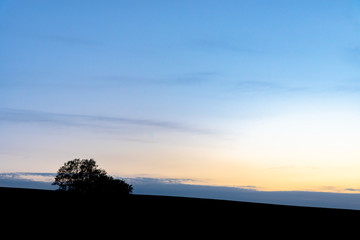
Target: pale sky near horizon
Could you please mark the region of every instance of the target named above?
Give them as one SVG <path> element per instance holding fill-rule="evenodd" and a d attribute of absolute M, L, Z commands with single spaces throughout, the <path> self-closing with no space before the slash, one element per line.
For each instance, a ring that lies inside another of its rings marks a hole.
<path fill-rule="evenodd" d="M 93 158 L 109 173 L 126 177 L 140 176 L 193 179 L 198 183 L 229 186 L 252 186 L 261 190 L 296 190 L 342 192 L 360 190 L 360 5 L 358 1 L 284 1 L 197 1 L 5 1 L 0 3 L 0 172 L 55 172 L 66 161 L 76 158 Z"/>

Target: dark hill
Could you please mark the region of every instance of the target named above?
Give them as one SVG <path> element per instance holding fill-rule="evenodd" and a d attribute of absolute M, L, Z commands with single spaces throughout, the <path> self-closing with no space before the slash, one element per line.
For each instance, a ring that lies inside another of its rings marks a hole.
<path fill-rule="evenodd" d="M 1 204 L 3 211 L 2 218 L 7 220 L 11 225 L 29 227 L 37 226 L 38 228 L 51 229 L 62 232 L 68 228 L 79 229 L 89 229 L 83 232 L 89 234 L 88 230 L 95 230 L 108 232 L 117 231 L 126 231 L 152 234 L 166 231 L 176 236 L 188 233 L 204 234 L 208 236 L 221 233 L 236 233 L 243 234 L 242 230 L 255 235 L 266 232 L 291 233 L 296 235 L 308 232 L 320 232 L 325 234 L 330 231 L 339 230 L 343 225 L 350 229 L 352 225 L 358 225 L 360 218 L 360 211 L 322 208 L 301 207 L 243 202 L 206 199 L 160 196 L 140 195 L 131 195 L 125 198 L 117 195 L 99 195 L 81 194 L 44 190 L 5 188 L 0 188 Z"/>

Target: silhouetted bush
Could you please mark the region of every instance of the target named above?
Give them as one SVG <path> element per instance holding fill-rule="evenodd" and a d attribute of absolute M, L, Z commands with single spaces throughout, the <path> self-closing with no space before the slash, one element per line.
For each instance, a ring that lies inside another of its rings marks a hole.
<path fill-rule="evenodd" d="M 59 185 L 59 191 L 79 192 L 88 193 L 115 193 L 125 195 L 127 195 L 131 193 L 133 189 L 132 185 L 126 183 L 124 180 L 116 179 L 110 176 L 108 176 L 105 170 L 99 168 L 95 161 L 92 159 L 86 160 L 88 159 L 79 160 L 81 159 L 74 159 L 74 160 L 66 162 L 58 171 L 54 181 L 52 185 Z"/>

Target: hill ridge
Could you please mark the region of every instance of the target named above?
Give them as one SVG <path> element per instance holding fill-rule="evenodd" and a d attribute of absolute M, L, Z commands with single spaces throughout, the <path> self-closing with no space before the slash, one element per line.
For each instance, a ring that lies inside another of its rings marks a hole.
<path fill-rule="evenodd" d="M 221 231 L 221 229 L 229 229 L 226 231 L 234 231 L 240 227 L 253 230 L 264 229 L 292 229 L 298 231 L 319 231 L 320 226 L 326 226 L 326 229 L 338 229 L 346 223 L 346 227 L 355 226 L 360 216 L 360 210 L 335 209 L 271 204 L 212 199 L 194 198 L 175 196 L 142 195 L 132 194 L 126 198 L 113 194 L 79 194 L 49 190 L 10 188 L 0 187 L 1 205 L 6 207 L 7 211 L 3 217 L 12 221 L 22 220 L 28 223 L 34 222 L 34 218 L 42 220 L 41 225 L 52 227 L 57 225 L 70 224 L 74 222 L 79 225 L 85 227 L 91 226 L 105 228 L 112 227 L 117 230 L 121 224 L 124 228 L 147 229 L 156 229 L 163 228 L 178 231 L 190 230 L 199 231 L 200 225 L 207 226 L 208 231 Z"/>

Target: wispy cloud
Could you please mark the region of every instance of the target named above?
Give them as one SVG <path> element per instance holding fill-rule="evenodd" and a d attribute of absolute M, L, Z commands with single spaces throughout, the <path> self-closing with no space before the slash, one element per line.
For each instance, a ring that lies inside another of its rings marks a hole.
<path fill-rule="evenodd" d="M 200 128 L 176 122 L 168 121 L 155 120 L 135 118 L 115 117 L 96 115 L 68 114 L 37 111 L 16 109 L 8 109 L 0 109 L 0 121 L 4 122 L 19 123 L 36 123 L 78 127 L 112 128 L 113 129 L 120 128 L 124 125 L 128 125 L 139 126 L 158 129 L 199 134 L 215 134 L 215 131 L 208 129 Z"/>
<path fill-rule="evenodd" d="M 98 46 L 102 44 L 101 42 L 94 40 L 82 37 L 78 37 L 63 35 L 39 35 L 38 37 L 47 41 L 49 41 L 65 45 L 74 46 Z"/>
<path fill-rule="evenodd" d="M 200 182 L 201 181 L 193 179 L 187 178 L 159 178 L 141 177 L 136 177 L 130 178 L 132 177 L 128 178 L 124 178 L 128 181 L 133 184 L 192 184 L 196 183 L 199 184 Z"/>
<path fill-rule="evenodd" d="M 44 32 L 32 31 L 25 31 L 18 29 L 13 29 L 7 32 L 8 35 L 16 37 L 20 37 L 25 40 L 32 40 L 39 41 L 45 43 L 53 43 L 64 46 L 75 47 L 94 47 L 103 45 L 103 42 L 84 35 L 79 34 L 75 35 L 73 34 L 59 33 L 53 34 Z"/>
<path fill-rule="evenodd" d="M 286 93 L 290 92 L 293 93 L 300 92 L 309 91 L 309 89 L 305 87 L 297 87 L 287 86 L 283 84 L 269 81 L 248 81 L 244 80 L 246 81 L 239 81 L 234 83 L 232 89 L 233 93 L 234 92 L 253 95 L 254 94 L 278 93 Z"/>
<path fill-rule="evenodd" d="M 54 189 L 56 188 L 50 184 L 54 181 L 55 173 L 44 173 L 22 172 L 11 172 L 9 173 L 0 173 L 0 187 L 10 187 L 23 188 L 46 189 Z"/>
<path fill-rule="evenodd" d="M 346 188 L 345 191 L 355 192 L 359 193 L 360 191 L 360 189 L 356 188 Z"/>
<path fill-rule="evenodd" d="M 199 84 L 205 84 L 211 82 L 221 76 L 221 72 L 212 70 L 213 71 L 209 71 L 203 70 L 205 71 L 197 71 L 180 73 L 176 73 L 168 75 L 163 76 L 151 77 L 138 76 L 120 75 L 112 74 L 114 75 L 108 75 L 92 77 L 93 80 L 103 86 L 129 85 L 172 85 L 179 86 L 177 85 L 184 86 L 189 85 L 191 86 Z"/>
<path fill-rule="evenodd" d="M 261 52 L 262 51 L 252 49 L 252 48 L 246 46 L 242 46 L 238 41 L 234 41 L 221 39 L 215 40 L 217 39 L 211 39 L 203 38 L 201 39 L 197 39 L 193 40 L 190 44 L 191 47 L 199 50 L 210 51 L 214 51 L 219 52 L 217 51 L 226 52 L 241 53 L 248 54 L 252 54 Z"/>
<path fill-rule="evenodd" d="M 53 182 L 56 174 L 54 173 L 41 173 L 23 172 L 14 172 L 16 173 L 4 174 L 0 174 L 2 177 L 6 177 L 6 176 L 13 179 L 26 180 L 38 182 Z"/>
<path fill-rule="evenodd" d="M 288 93 L 294 94 L 298 93 L 305 94 L 341 93 L 356 93 L 360 92 L 360 87 L 359 82 L 355 80 L 346 82 L 345 81 L 341 84 L 326 84 L 314 86 L 308 84 L 304 84 L 300 86 L 292 86 L 285 83 L 276 82 L 272 81 L 257 81 L 245 80 L 243 81 L 238 81 L 234 82 L 232 87 L 232 91 L 239 92 L 246 94 L 263 94 L 270 93 L 274 94 L 281 93 L 279 94 Z"/>
<path fill-rule="evenodd" d="M 199 84 L 208 83 L 220 76 L 221 76 L 221 73 L 217 71 L 199 71 L 197 72 L 190 72 L 182 74 L 178 74 L 178 76 L 170 77 L 167 83 L 176 84 L 191 84 L 191 85 L 195 84 Z"/>
<path fill-rule="evenodd" d="M 350 85 L 341 85 L 335 86 L 329 89 L 329 91 L 343 93 L 356 93 L 360 92 L 360 86 L 352 84 L 348 84 Z"/>
<path fill-rule="evenodd" d="M 280 90 L 284 88 L 284 87 L 272 82 L 258 81 L 241 81 L 236 84 L 238 89 L 242 90 L 243 91 L 267 91 Z"/>

